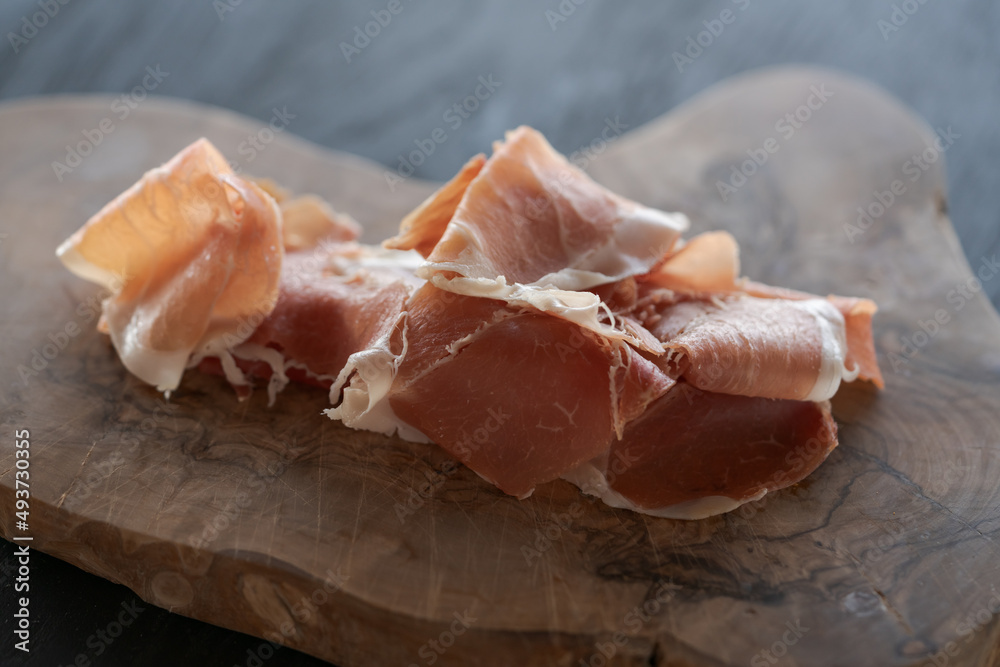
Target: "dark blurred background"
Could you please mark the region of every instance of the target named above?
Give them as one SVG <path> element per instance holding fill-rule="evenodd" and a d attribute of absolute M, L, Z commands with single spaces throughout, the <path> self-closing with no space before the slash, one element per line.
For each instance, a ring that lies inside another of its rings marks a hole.
<path fill-rule="evenodd" d="M 904 0 L 817 2 L 786 0 L 715 0 L 683 3 L 645 2 L 610 3 L 597 0 L 512 0 L 490 3 L 449 0 L 400 0 L 400 13 L 388 15 L 389 0 L 337 3 L 314 0 L 205 0 L 187 3 L 156 1 L 125 3 L 106 0 L 4 0 L 0 12 L 5 44 L 0 49 L 0 99 L 61 93 L 122 93 L 140 84 L 148 65 L 169 73 L 153 93 L 191 99 L 232 109 L 267 123 L 276 107 L 294 115 L 287 130 L 325 146 L 365 156 L 390 167 L 436 127 L 445 127 L 449 137 L 417 170 L 418 177 L 445 180 L 471 155 L 485 149 L 506 130 L 524 122 L 541 130 L 556 148 L 568 154 L 598 136 L 607 118 L 617 117 L 631 129 L 652 120 L 716 82 L 749 69 L 788 62 L 820 64 L 853 72 L 886 88 L 935 127 L 951 127 L 961 136 L 947 152 L 951 216 L 968 255 L 1000 250 L 1000 5 L 989 0 Z M 689 41 L 728 8 L 736 17 L 693 61 L 677 66 L 673 53 L 685 54 Z M 492 75 L 497 90 L 466 118 L 444 114 Z M 42 2 L 58 5 L 58 13 L 15 51 L 9 32 L 20 35 Z M 374 12 L 392 18 L 372 39 L 363 33 Z M 986 286 L 995 303 L 1000 299 L 1000 280 Z"/>
<path fill-rule="evenodd" d="M 485 149 L 506 130 L 525 122 L 543 131 L 558 150 L 569 154 L 598 136 L 609 118 L 635 129 L 715 83 L 745 70 L 780 63 L 810 63 L 838 68 L 865 77 L 890 91 L 934 127 L 951 128 L 960 136 L 946 154 L 950 195 L 949 212 L 966 251 L 975 263 L 1000 251 L 1000 6 L 988 0 L 921 0 L 809 2 L 798 0 L 716 0 L 682 3 L 581 0 L 510 0 L 500 3 L 399 0 L 398 13 L 388 14 L 389 1 L 337 3 L 314 0 L 204 0 L 197 2 L 82 0 L 5 0 L 0 6 L 0 99 L 67 93 L 123 93 L 140 84 L 149 66 L 167 74 L 153 93 L 219 105 L 267 122 L 277 108 L 289 113 L 288 131 L 328 147 L 365 156 L 391 168 L 435 127 L 446 127 L 448 138 L 415 171 L 420 178 L 447 179 L 471 155 Z M 42 590 L 35 593 L 35 665 L 69 664 L 83 651 L 95 665 L 250 664 L 261 642 L 146 607 L 133 627 L 98 657 L 87 646 L 88 637 L 135 597 L 133 593 L 36 553 L 32 579 Z M 474 92 L 482 76 L 494 90 L 468 118 L 448 109 Z M 728 9 L 734 18 L 699 52 L 687 46 Z M 10 637 L 11 579 L 0 571 L 4 601 L 0 635 Z M 284 649 L 266 664 L 312 665 L 320 662 Z M 0 664 L 16 659 L 6 638 L 0 646 Z M 13 563 L 12 546 L 2 541 L 0 566 Z M 995 305 L 1000 303 L 1000 280 L 985 285 Z M 382 19 L 374 38 L 363 34 L 367 23 Z"/>

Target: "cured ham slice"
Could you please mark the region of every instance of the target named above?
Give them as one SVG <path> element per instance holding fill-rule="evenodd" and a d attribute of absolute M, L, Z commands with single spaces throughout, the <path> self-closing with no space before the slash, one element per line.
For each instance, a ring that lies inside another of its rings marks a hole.
<path fill-rule="evenodd" d="M 846 342 L 842 315 L 829 301 L 815 298 L 804 300 L 762 299 L 744 295 L 729 295 L 675 300 L 674 294 L 653 294 L 643 313 L 646 324 L 668 352 L 665 361 L 693 386 L 701 390 L 738 395 L 815 401 L 828 400 L 836 391 L 842 378 L 853 380 L 855 375 L 845 369 Z M 656 304 L 656 297 L 664 297 Z"/>
<path fill-rule="evenodd" d="M 704 233 L 694 237 L 681 245 L 675 252 L 666 255 L 662 263 L 643 277 L 644 281 L 650 284 L 676 291 L 698 293 L 717 293 L 735 291 L 740 269 L 738 244 L 730 233 L 722 231 Z"/>
<path fill-rule="evenodd" d="M 587 493 L 598 496 L 609 505 L 667 518 L 698 519 L 728 511 L 799 481 L 818 467 L 837 444 L 835 425 L 827 402 L 820 403 L 735 396 L 700 391 L 680 382 L 628 425 L 622 438 L 611 442 L 607 454 L 600 460 L 583 465 L 564 476 Z"/>
<path fill-rule="evenodd" d="M 311 249 L 322 243 L 355 241 L 361 234 L 361 226 L 350 217 L 336 212 L 320 197 L 311 194 L 279 202 L 279 207 L 283 218 L 282 239 L 285 250 L 290 252 Z"/>
<path fill-rule="evenodd" d="M 877 311 L 877 304 L 869 299 L 831 295 L 826 299 L 839 310 L 844 319 L 847 350 L 845 357 L 845 367 L 857 370 L 857 378 L 871 382 L 880 389 L 884 388 L 885 383 L 877 362 L 872 331 L 872 317 Z M 771 286 L 743 279 L 737 287 L 742 291 L 753 296 L 801 301 L 817 298 L 806 292 Z"/>
<path fill-rule="evenodd" d="M 254 331 L 244 323 L 266 316 L 276 304 L 283 252 L 280 214 L 274 200 L 258 186 L 234 174 L 225 159 L 203 138 L 187 148 L 162 167 L 149 171 L 140 181 L 103 208 L 58 248 L 57 255 L 71 271 L 108 289 L 112 294 L 104 303 L 102 321 L 125 367 L 139 378 L 165 392 L 176 388 L 192 353 L 206 354 L 239 344 Z"/>
<path fill-rule="evenodd" d="M 256 322 L 251 336 L 244 343 L 194 359 L 202 371 L 225 375 L 241 399 L 249 398 L 256 379 L 268 380 L 269 403 L 274 404 L 277 395 L 291 379 L 329 389 L 350 355 L 366 347 L 379 337 L 392 319 L 399 314 L 410 293 L 425 282 L 413 274 L 421 258 L 416 253 L 398 252 L 351 242 L 360 235 L 360 225 L 349 216 L 334 211 L 324 200 L 314 195 L 293 197 L 280 186 L 266 179 L 255 180 L 277 200 L 283 220 L 282 239 L 286 253 L 280 279 L 279 296 L 272 312 Z"/>
<path fill-rule="evenodd" d="M 418 275 L 447 291 L 530 307 L 562 317 L 601 334 L 627 340 L 655 354 L 660 351 L 615 322 L 597 296 L 583 290 L 647 272 L 671 249 L 688 225 L 686 217 L 650 209 L 606 191 L 552 148 L 538 132 L 524 126 L 508 133 L 505 142 L 495 144 L 493 155 L 480 167 L 474 159 L 419 212 L 417 219 L 408 221 L 400 236 L 387 242 L 392 247 L 425 247 L 437 239 Z M 439 238 L 440 225 L 460 190 L 463 194 Z"/>
<path fill-rule="evenodd" d="M 675 382 L 626 344 L 599 336 L 570 322 L 532 310 L 515 308 L 500 301 L 457 295 L 426 285 L 410 299 L 405 322 L 406 351 L 392 368 L 391 388 L 385 396 L 395 419 L 421 432 L 503 491 L 519 497 L 528 496 L 537 484 L 550 481 L 606 450 L 609 440 Z M 335 415 L 352 426 L 360 416 L 340 412 Z M 570 446 L 551 447 L 551 442 L 563 442 Z M 370 375 L 365 382 L 379 384 Z"/>
<path fill-rule="evenodd" d="M 202 370 L 223 373 L 242 398 L 249 397 L 254 378 L 266 379 L 271 404 L 290 378 L 329 388 L 352 354 L 366 349 L 389 330 L 412 292 L 424 282 L 412 274 L 420 259 L 416 254 L 387 250 L 351 243 L 320 245 L 312 250 L 287 254 L 281 277 L 279 298 L 273 311 L 261 321 L 247 341 L 219 355 L 201 361 Z"/>
<path fill-rule="evenodd" d="M 334 211 L 325 200 L 315 195 L 294 196 L 286 189 L 269 178 L 252 178 L 251 180 L 277 202 L 282 216 L 282 239 L 285 250 L 289 252 L 313 248 L 322 243 L 341 242 L 357 240 L 361 233 L 361 226 L 350 216 Z"/>
<path fill-rule="evenodd" d="M 693 238 L 665 258 L 661 265 L 641 278 L 646 294 L 654 293 L 657 288 L 713 300 L 721 305 L 720 296 L 736 294 L 781 301 L 786 303 L 799 302 L 799 308 L 817 315 L 816 323 L 826 334 L 823 360 L 826 368 L 819 375 L 824 381 L 817 384 L 815 394 L 800 395 L 785 392 L 758 394 L 752 392 L 748 395 L 768 395 L 778 398 L 809 398 L 824 401 L 835 393 L 839 384 L 835 371 L 837 360 L 842 361 L 843 372 L 840 378 L 849 382 L 859 378 L 870 381 L 881 389 L 885 385 L 877 363 L 872 335 L 872 317 L 878 308 L 872 300 L 832 295 L 825 298 L 845 321 L 840 325 L 831 309 L 818 302 L 819 297 L 805 292 L 772 286 L 739 278 L 739 250 L 735 239 L 726 232 L 708 232 Z M 757 313 L 765 317 L 769 311 L 780 310 L 791 313 L 783 306 L 752 308 L 749 317 Z M 773 341 L 782 346 L 792 339 L 787 329 L 783 334 L 775 337 Z M 834 345 L 831 339 L 831 332 L 838 335 L 842 327 L 845 339 Z M 742 371 L 751 374 L 757 373 L 752 366 L 738 366 Z M 844 346 L 843 355 L 837 355 L 836 346 Z M 702 386 L 701 388 L 722 390 L 723 387 Z M 730 393 L 747 393 L 745 389 Z M 665 293 L 667 300 L 674 297 Z M 738 367 L 730 366 L 730 371 Z"/>
<path fill-rule="evenodd" d="M 870 381 L 881 390 L 886 386 L 877 361 L 873 337 L 872 318 L 877 311 L 877 306 L 873 300 L 854 297 L 832 296 L 827 297 L 841 313 L 845 321 L 847 352 L 845 360 L 846 367 L 857 369 L 859 379 Z"/>
<path fill-rule="evenodd" d="M 441 238 L 460 203 L 469 185 L 481 171 L 486 161 L 485 155 L 479 154 L 468 161 L 454 178 L 443 186 L 403 219 L 398 235 L 383 242 L 385 248 L 407 250 L 416 250 L 424 257 L 428 256 Z"/>

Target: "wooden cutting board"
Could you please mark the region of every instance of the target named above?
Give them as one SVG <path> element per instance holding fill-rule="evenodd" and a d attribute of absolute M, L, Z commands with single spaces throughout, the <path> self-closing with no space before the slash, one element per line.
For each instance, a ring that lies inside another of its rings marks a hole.
<path fill-rule="evenodd" d="M 93 331 L 95 289 L 64 271 L 52 254 L 57 244 L 106 201 L 196 137 L 207 136 L 229 156 L 262 126 L 232 113 L 174 101 L 149 99 L 122 120 L 110 111 L 110 97 L 30 99 L 0 108 L 0 269 L 2 276 L 0 531 L 14 536 L 14 430 L 31 430 L 31 546 L 127 586 L 151 604 L 229 628 L 270 638 L 342 665 L 855 665 L 1000 665 L 1000 357 L 1000 321 L 975 284 L 946 216 L 943 162 L 931 147 L 935 133 L 879 90 L 831 71 L 787 68 L 753 73 L 719 85 L 665 117 L 605 145 L 595 141 L 588 170 L 602 183 L 645 204 L 689 213 L 696 231 L 727 228 L 741 241 L 745 274 L 776 285 L 875 298 L 881 307 L 874 329 L 888 388 L 844 387 L 833 402 L 842 444 L 807 481 L 728 515 L 694 522 L 655 519 L 596 505 L 563 481 L 545 485 L 525 502 L 506 497 L 436 449 L 341 427 L 320 415 L 326 394 L 292 385 L 269 410 L 263 390 L 242 404 L 219 378 L 190 373 L 169 403 L 125 372 L 105 337 Z M 434 185 L 409 179 L 390 192 L 380 167 L 279 134 L 241 168 L 326 197 L 365 224 L 369 241 L 383 237 Z M 52 165 L 108 117 L 114 130 L 59 183 Z M 875 216 L 854 231 L 860 205 Z M 722 198 L 718 182 L 740 185 Z M 927 149 L 926 171 L 913 162 Z"/>

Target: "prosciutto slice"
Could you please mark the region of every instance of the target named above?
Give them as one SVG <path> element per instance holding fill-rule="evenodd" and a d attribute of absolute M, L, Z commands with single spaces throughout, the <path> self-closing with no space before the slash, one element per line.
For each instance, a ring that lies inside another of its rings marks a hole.
<path fill-rule="evenodd" d="M 680 382 L 628 426 L 622 438 L 611 442 L 607 454 L 568 473 L 565 478 L 609 505 L 667 518 L 698 519 L 732 510 L 744 503 L 762 498 L 765 493 L 787 487 L 813 472 L 836 445 L 836 428 L 827 402 L 821 403 L 736 396 L 700 391 Z"/>
<path fill-rule="evenodd" d="M 408 304 L 406 323 L 407 352 L 398 365 L 387 399 L 396 418 L 420 431 L 506 493 L 521 497 L 529 495 L 537 484 L 548 482 L 606 450 L 609 440 L 622 432 L 626 424 L 671 387 L 675 381 L 625 343 L 597 335 L 568 321 L 532 310 L 512 307 L 501 301 L 450 294 L 428 284 Z M 549 446 L 553 442 L 572 442 L 572 446 Z M 534 378 L 526 387 L 525 378 Z"/>
<path fill-rule="evenodd" d="M 478 176 L 486 161 L 484 154 L 479 154 L 468 161 L 454 178 L 443 186 L 403 219 L 398 236 L 383 241 L 383 246 L 391 249 L 416 250 L 425 258 L 431 253 L 438 243 L 455 213 L 469 185 Z"/>
<path fill-rule="evenodd" d="M 826 298 L 839 310 L 845 321 L 845 333 L 847 344 L 847 352 L 845 356 L 845 365 L 858 371 L 858 378 L 872 382 L 879 389 L 885 388 L 884 379 L 878 366 L 874 345 L 872 329 L 872 317 L 877 311 L 877 304 L 869 299 L 831 295 Z M 814 295 L 790 289 L 771 286 L 743 279 L 738 287 L 747 294 L 767 298 L 775 298 L 799 301 L 814 299 Z"/>
<path fill-rule="evenodd" d="M 233 173 L 225 159 L 208 141 L 201 138 L 164 165 L 145 174 L 141 180 L 103 208 L 58 248 L 57 255 L 71 271 L 108 289 L 113 294 L 103 302 L 102 327 L 107 331 L 124 365 L 136 376 L 166 393 L 176 388 L 191 355 L 217 353 L 246 339 L 254 330 L 244 324 L 265 317 L 276 304 L 283 251 L 280 213 L 274 200 L 263 189 Z"/>
<path fill-rule="evenodd" d="M 675 294 L 656 293 L 650 298 L 663 297 L 662 301 L 644 312 L 647 326 L 667 350 L 666 361 L 695 388 L 721 393 L 769 398 L 821 401 L 832 397 L 844 377 L 853 380 L 856 374 L 845 370 L 846 341 L 842 314 L 827 300 L 814 298 L 803 300 L 762 299 L 744 295 L 716 295 L 706 298 L 683 297 L 678 301 Z"/>
<path fill-rule="evenodd" d="M 602 335 L 624 339 L 657 355 L 660 351 L 647 340 L 617 323 L 595 294 L 583 290 L 647 272 L 672 248 L 688 225 L 687 217 L 648 208 L 607 191 L 557 153 L 538 132 L 524 126 L 508 133 L 505 141 L 495 144 L 493 155 L 482 165 L 475 157 L 456 177 L 418 210 L 416 218 L 405 220 L 401 235 L 387 242 L 389 247 L 424 248 L 428 261 L 417 273 L 441 289 L 465 295 L 501 300 L 516 306 L 529 307 L 567 319 Z M 450 214 L 442 232 L 441 222 Z"/>
<path fill-rule="evenodd" d="M 282 270 L 278 300 L 272 312 L 261 320 L 247 340 L 226 350 L 195 360 L 204 371 L 223 373 L 243 399 L 250 395 L 255 378 L 267 380 L 270 403 L 291 379 L 330 388 L 351 355 L 367 348 L 391 329 L 409 297 L 424 282 L 412 273 L 421 258 L 413 253 L 394 251 L 349 242 L 325 244 L 312 249 L 287 254 Z"/>

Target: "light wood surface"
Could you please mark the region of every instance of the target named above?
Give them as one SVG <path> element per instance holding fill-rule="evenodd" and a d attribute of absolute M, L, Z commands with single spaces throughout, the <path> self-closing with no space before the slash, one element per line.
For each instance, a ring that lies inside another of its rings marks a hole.
<path fill-rule="evenodd" d="M 106 339 L 86 321 L 96 291 L 61 269 L 52 250 L 106 200 L 198 136 L 229 143 L 260 128 L 228 112 L 158 99 L 142 105 L 59 184 L 50 163 L 108 112 L 108 99 L 71 97 L 9 104 L 1 110 L 0 181 L 2 277 L 1 420 L 4 430 L 31 429 L 32 546 L 130 587 L 151 604 L 262 637 L 286 631 L 281 642 L 342 665 L 433 664 L 601 664 L 602 651 L 614 654 L 610 665 L 770 665 L 764 650 L 783 665 L 920 665 L 945 650 L 951 665 L 998 665 L 1000 569 L 1000 321 L 981 293 L 955 296 L 971 274 L 946 218 L 942 160 L 920 175 L 874 224 L 851 242 L 843 226 L 901 175 L 902 166 L 932 140 L 931 132 L 882 92 L 827 70 L 783 69 L 755 73 L 719 85 L 669 115 L 610 144 L 587 167 L 599 181 L 644 203 L 691 214 L 695 230 L 729 228 L 743 246 L 744 272 L 753 278 L 794 288 L 872 297 L 882 306 L 874 328 L 888 388 L 846 387 L 833 402 L 842 444 L 807 481 L 730 515 L 694 522 L 654 519 L 595 505 L 562 481 L 541 487 L 525 502 L 506 497 L 432 447 L 349 430 L 322 417 L 324 392 L 290 386 L 270 410 L 263 390 L 242 405 L 219 378 L 190 373 L 169 403 L 125 373 Z M 381 170 L 358 158 L 328 153 L 282 133 L 245 168 L 299 191 L 317 192 L 364 223 L 369 240 L 380 238 L 434 186 L 410 180 L 390 193 Z M 725 202 L 716 186 L 771 136 L 780 148 Z M 13 447 L 0 450 L 0 533 L 13 535 Z M 834 93 L 787 139 L 774 124 L 806 102 L 812 85 Z M 72 322 L 81 328 L 39 373 L 23 381 L 18 371 Z M 938 311 L 948 316 L 931 337 L 916 334 Z M 926 340 L 910 357 L 902 341 Z"/>

